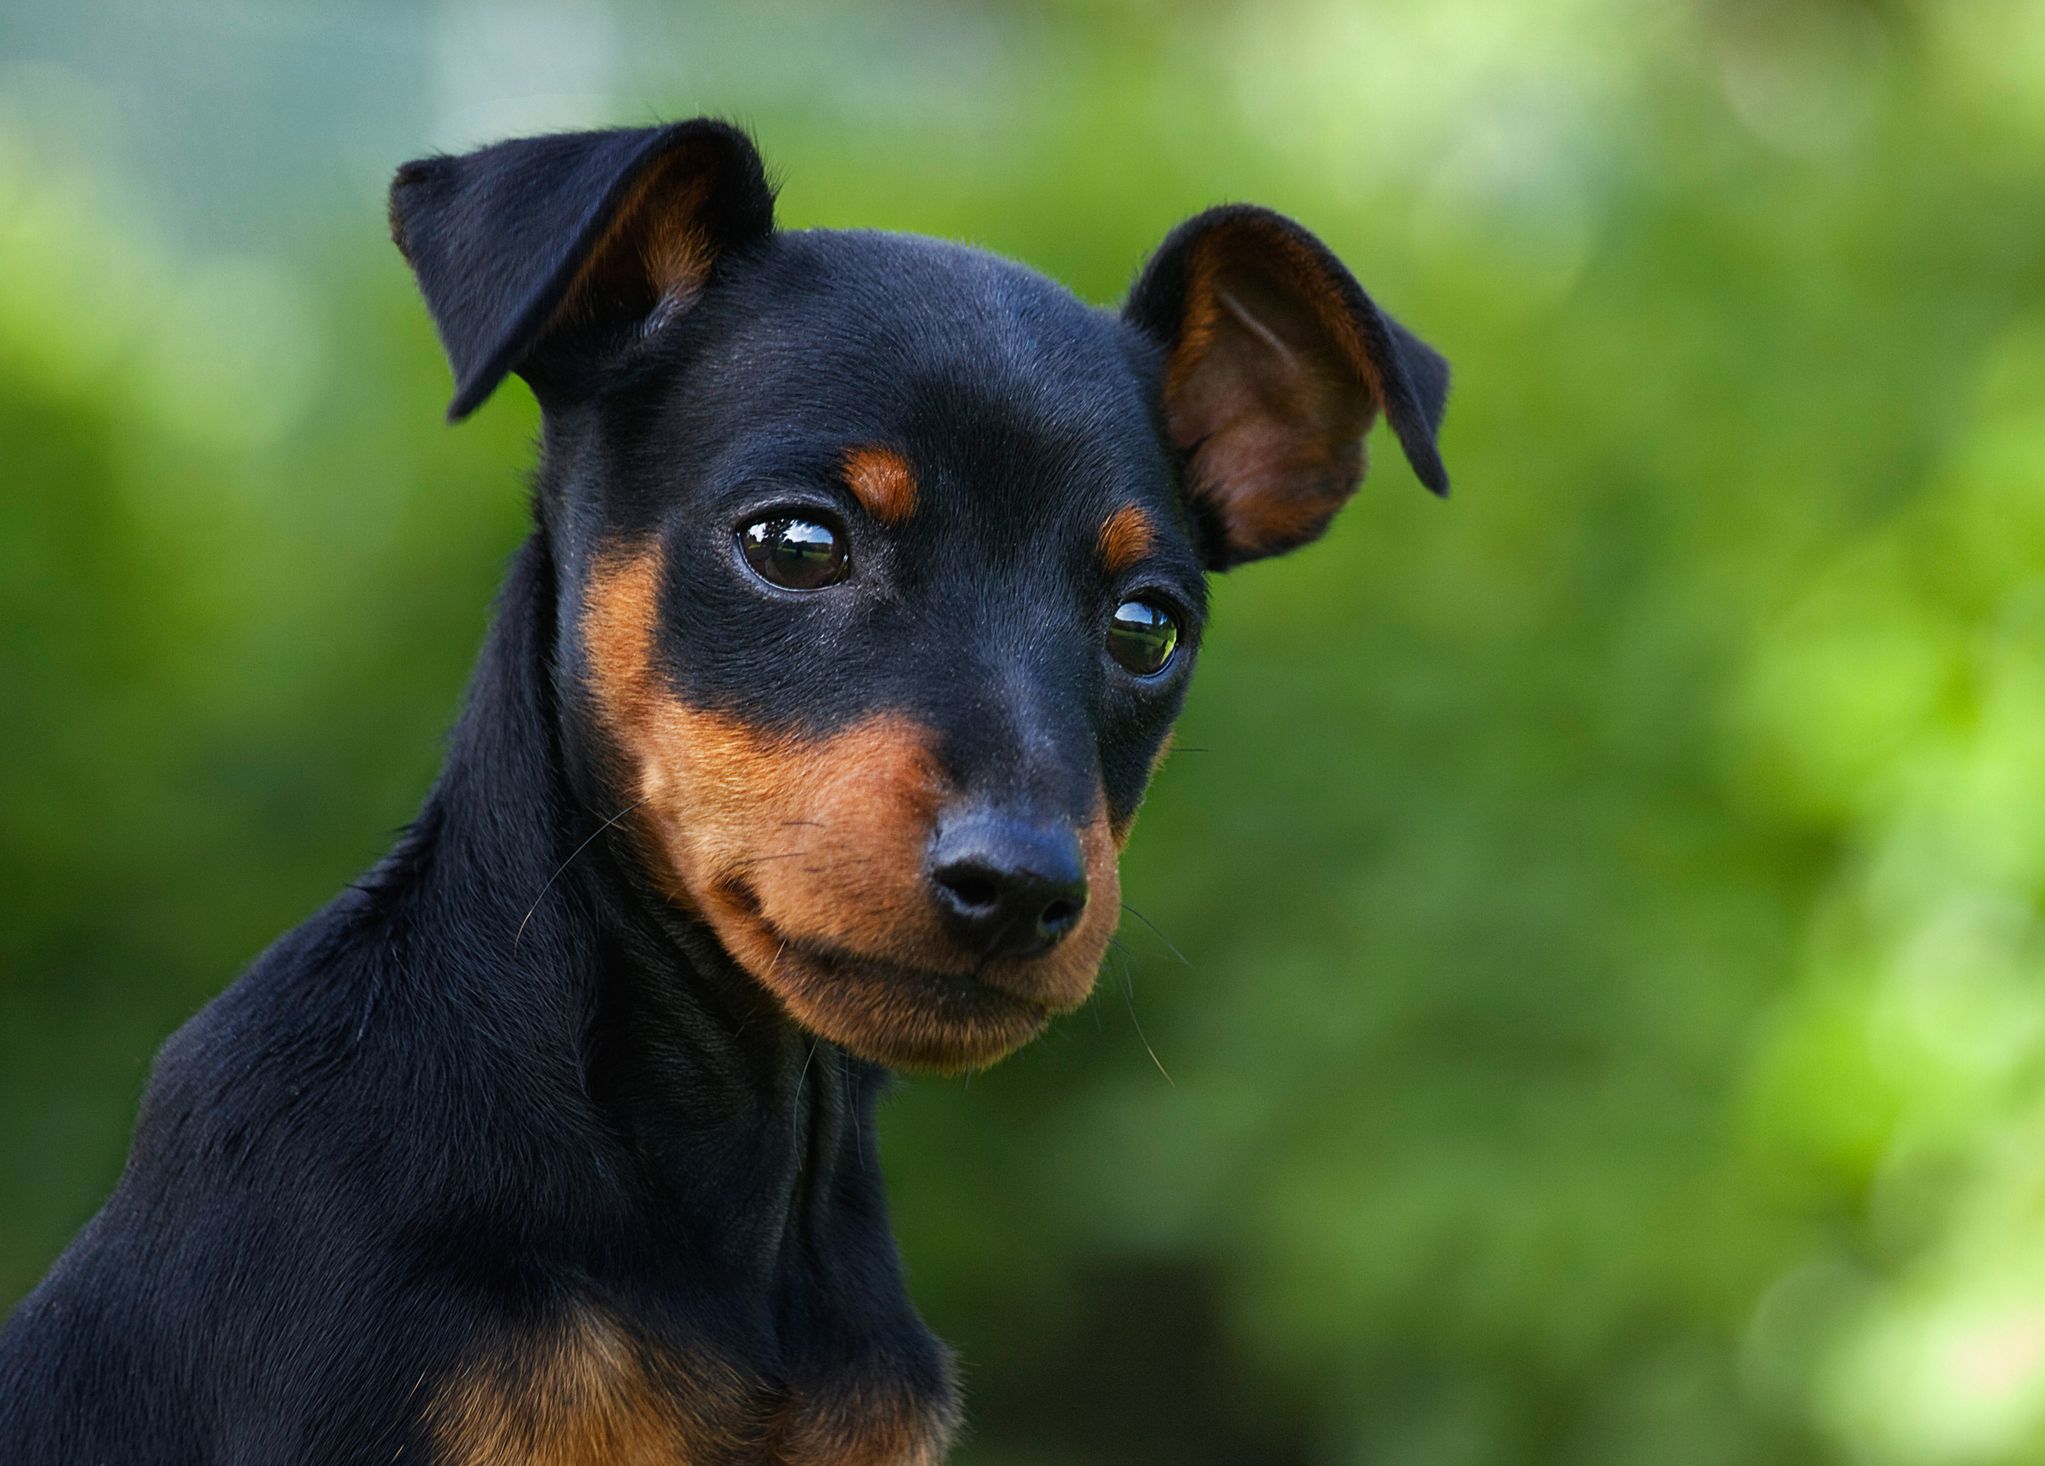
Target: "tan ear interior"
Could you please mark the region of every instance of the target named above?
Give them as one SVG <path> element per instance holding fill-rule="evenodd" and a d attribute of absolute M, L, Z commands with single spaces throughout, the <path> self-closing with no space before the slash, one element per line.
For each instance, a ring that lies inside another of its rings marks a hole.
<path fill-rule="evenodd" d="M 1378 377 L 1337 290 L 1311 255 L 1277 232 L 1240 224 L 1199 242 L 1189 265 L 1183 327 L 1167 366 L 1165 392 L 1168 424 L 1179 446 L 1194 450 L 1189 488 L 1221 526 L 1232 562 L 1275 553 L 1315 538 L 1353 491 L 1365 468 L 1363 441 L 1381 401 Z"/>
<path fill-rule="evenodd" d="M 718 161 L 714 150 L 698 143 L 675 148 L 652 163 L 632 186 L 557 308 L 548 329 L 613 313 L 625 317 L 664 316 L 687 304 L 706 283 L 715 256 L 712 241 L 698 219 L 717 182 Z"/>

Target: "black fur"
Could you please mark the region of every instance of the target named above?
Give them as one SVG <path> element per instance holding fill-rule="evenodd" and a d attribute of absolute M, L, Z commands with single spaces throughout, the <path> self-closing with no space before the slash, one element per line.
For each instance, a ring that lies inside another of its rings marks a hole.
<path fill-rule="evenodd" d="M 414 268 L 454 369 L 458 386 L 447 415 L 457 421 L 480 405 L 508 372 L 528 366 L 535 346 L 577 272 L 627 196 L 651 168 L 693 148 L 712 177 L 710 197 L 695 218 L 720 254 L 764 239 L 773 227 L 773 201 L 758 155 L 744 135 L 721 121 L 700 119 L 654 129 L 568 134 L 502 143 L 468 155 L 417 160 L 399 169 L 390 194 L 393 237 Z"/>
<path fill-rule="evenodd" d="M 578 609 L 598 558 L 622 543 L 661 547 L 660 667 L 677 700 L 792 737 L 820 737 L 881 709 L 930 728 L 961 799 L 1071 821 L 1101 794 L 1117 821 L 1132 815 L 1186 685 L 1204 609 L 1203 560 L 1159 398 L 1161 363 L 1174 344 L 1179 232 L 1141 278 L 1125 317 L 1090 309 L 1025 269 L 954 245 L 872 233 L 775 233 L 770 190 L 749 141 L 722 123 L 536 139 L 406 166 L 393 187 L 393 222 L 455 366 L 454 417 L 477 407 L 508 370 L 526 374 L 547 409 L 533 534 L 512 567 L 441 776 L 398 848 L 176 1033 L 159 1056 L 119 1187 L 0 1333 L 0 1460 L 15 1465 L 433 1461 L 427 1401 L 461 1363 L 589 1299 L 674 1354 L 736 1361 L 746 1381 L 732 1460 L 772 1460 L 779 1412 L 852 1366 L 944 1411 L 948 1360 L 906 1299 L 874 1156 L 881 1067 L 800 1029 L 701 923 L 668 898 L 615 818 L 628 802 L 593 706 Z M 687 151 L 714 178 L 692 222 L 714 263 L 681 298 L 615 287 L 564 315 L 564 300 L 643 171 Z M 842 525 L 859 575 L 828 596 L 763 591 L 733 552 L 733 526 L 779 508 Z M 1432 443 L 1446 382 L 1439 358 L 1381 314 L 1318 244 L 1393 384 L 1385 410 L 1425 482 L 1446 485 Z M 1167 603 L 1184 623 L 1184 653 L 1154 684 L 1126 677 L 1102 653 L 1103 616 L 1135 593 Z M 917 466 L 918 510 L 893 527 L 864 518 L 835 475 L 846 444 L 887 443 Z M 1109 581 L 1097 560 L 1101 521 L 1122 504 L 1147 510 L 1161 533 L 1141 565 Z"/>

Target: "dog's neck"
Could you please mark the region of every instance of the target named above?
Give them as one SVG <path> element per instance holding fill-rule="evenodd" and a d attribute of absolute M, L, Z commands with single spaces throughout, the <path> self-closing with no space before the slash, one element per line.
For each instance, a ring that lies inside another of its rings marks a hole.
<path fill-rule="evenodd" d="M 873 1105 L 886 1076 L 836 1046 L 798 1031 L 697 925 L 680 917 L 639 880 L 625 842 L 615 842 L 590 864 L 582 880 L 603 908 L 599 984 L 587 1058 L 592 1097 L 619 1127 L 645 1195 L 712 1254 L 723 1277 L 772 1279 L 798 1239 L 830 1241 L 839 1222 L 833 1207 L 851 1188 L 880 1197 Z"/>
<path fill-rule="evenodd" d="M 595 807 L 571 761 L 578 755 L 556 691 L 556 569 L 544 529 L 523 547 L 510 572 L 443 773 L 410 840 L 370 884 L 405 885 L 413 902 L 463 902 L 462 928 L 481 949 L 459 954 L 451 1000 L 471 1006 L 490 1063 L 521 1071 L 500 1076 L 529 1114 L 492 1116 L 492 1124 L 531 1127 L 518 1146 L 577 1150 L 549 1172 L 576 1178 L 559 1191 L 563 1242 L 590 1250 L 578 1268 L 689 1269 L 684 1285 L 708 1280 L 758 1299 L 782 1292 L 798 1243 L 839 1227 L 850 1197 L 861 1229 L 886 1229 L 873 1120 L 884 1072 L 798 1030 L 698 925 L 655 894 L 642 876 L 618 809 Z"/>
<path fill-rule="evenodd" d="M 872 1128 L 883 1072 L 799 1031 L 695 923 L 653 893 L 609 810 L 576 793 L 573 716 L 557 693 L 555 566 L 542 528 L 515 560 L 440 779 L 406 842 L 341 906 L 347 948 L 381 952 L 393 986 L 338 1031 L 367 1049 L 356 1071 L 380 1067 L 445 1111 L 429 1122 L 375 1136 L 379 1169 L 406 1177 L 407 1233 L 449 1240 L 449 1265 L 483 1288 L 525 1353 L 476 1356 L 472 1368 L 525 1375 L 535 1358 L 555 1360 L 588 1419 L 664 1421 L 660 1459 L 697 1456 L 678 1443 L 698 1428 L 721 1440 L 769 1430 L 781 1462 L 936 1462 L 955 1412 L 947 1356 L 909 1304 L 887 1215 Z M 518 1440 L 547 1437 L 546 1393 L 487 1394 L 488 1416 Z M 602 1340 L 631 1339 L 661 1364 L 649 1375 Z"/>

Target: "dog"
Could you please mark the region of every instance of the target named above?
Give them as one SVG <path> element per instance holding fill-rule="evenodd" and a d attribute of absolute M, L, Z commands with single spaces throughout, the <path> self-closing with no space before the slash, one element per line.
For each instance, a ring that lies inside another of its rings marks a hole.
<path fill-rule="evenodd" d="M 390 222 L 454 369 L 453 421 L 517 373 L 542 406 L 532 534 L 513 560 L 438 782 L 392 852 L 174 1034 L 157 1058 L 119 1186 L 0 1332 L 0 1459 L 15 1466 L 351 1463 L 871 1466 L 942 1461 L 960 1415 L 950 1359 L 908 1301 L 874 1158 L 875 1106 L 894 1069 L 963 1071 L 993 1063 L 1086 999 L 1119 914 L 1117 860 L 1197 659 L 1209 574 L 1313 541 L 1360 482 L 1367 429 L 1384 416 L 1422 484 L 1447 492 L 1436 440 L 1449 383 L 1444 360 L 1377 307 L 1324 244 L 1283 215 L 1241 204 L 1208 210 L 1168 234 L 1117 313 L 1093 308 L 1026 268 L 956 244 L 876 232 L 783 231 L 753 142 L 717 119 L 532 138 L 404 165 L 390 190 Z"/>

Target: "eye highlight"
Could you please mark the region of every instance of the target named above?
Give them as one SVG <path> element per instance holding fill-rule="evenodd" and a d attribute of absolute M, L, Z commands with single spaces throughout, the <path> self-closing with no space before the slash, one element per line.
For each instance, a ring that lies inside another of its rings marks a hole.
<path fill-rule="evenodd" d="M 850 572 L 849 557 L 843 533 L 826 523 L 799 517 L 780 515 L 758 519 L 741 527 L 736 534 L 741 551 L 751 569 L 771 585 L 790 590 L 817 590 L 841 581 Z"/>
<path fill-rule="evenodd" d="M 1169 612 L 1152 602 L 1140 599 L 1122 601 L 1115 609 L 1109 623 L 1106 639 L 1107 651 L 1121 666 L 1137 676 L 1152 676 L 1162 671 L 1172 660 L 1179 638 L 1179 628 L 1176 620 Z"/>

